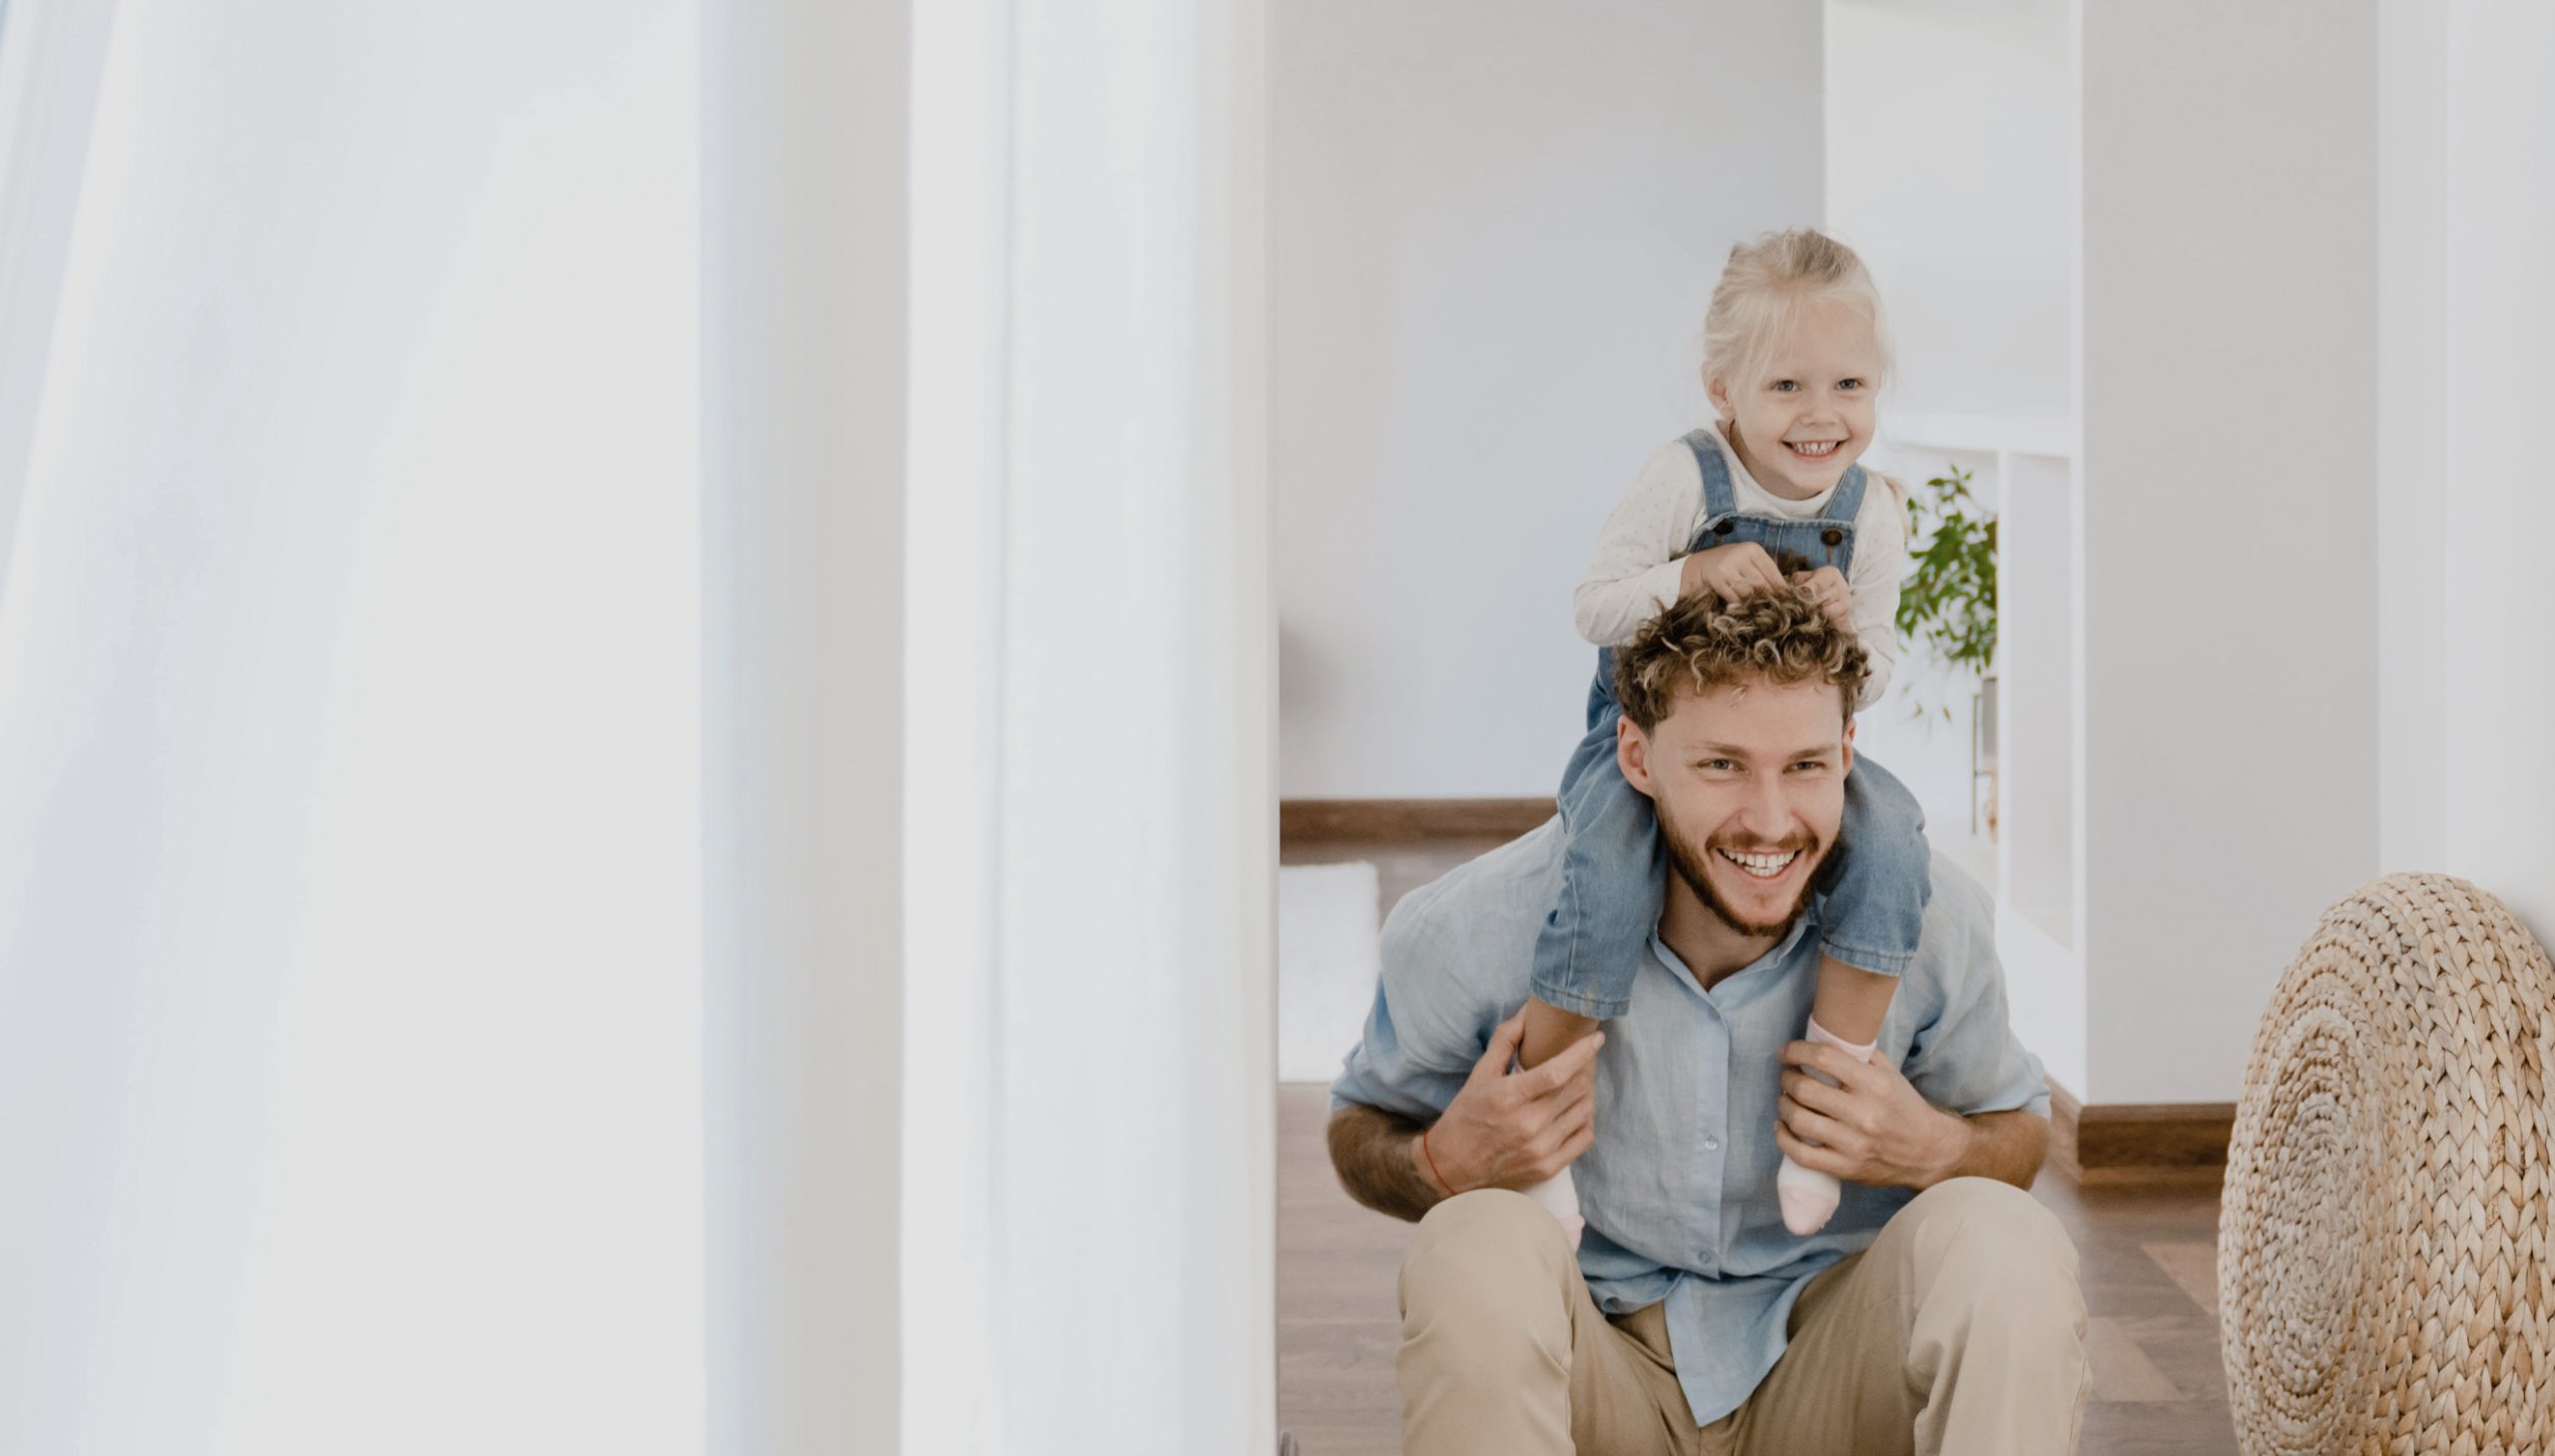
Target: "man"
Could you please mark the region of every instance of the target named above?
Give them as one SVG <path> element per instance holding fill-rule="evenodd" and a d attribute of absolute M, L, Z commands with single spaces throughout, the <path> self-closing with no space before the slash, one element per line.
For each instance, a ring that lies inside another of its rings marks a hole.
<path fill-rule="evenodd" d="M 1730 606 L 1704 596 L 1679 602 L 1617 656 L 1618 758 L 1629 781 L 1652 799 L 1675 872 L 1627 1015 L 1534 1070 L 1511 1074 L 1537 929 L 1559 874 L 1561 841 L 1552 823 L 1406 896 L 1385 925 L 1381 982 L 1366 1031 L 1334 1086 L 1329 1149 L 1343 1184 L 1362 1204 L 1421 1223 L 1402 1268 L 1404 1449 L 1409 1456 L 1497 1453 L 2059 1453 L 2073 1450 L 2089 1380 L 2075 1252 L 2054 1218 L 2025 1192 L 2047 1149 L 2043 1068 L 2011 1037 L 1986 893 L 1938 856 L 1918 956 L 1903 977 L 1871 1063 L 1796 1038 L 1808 1015 L 1817 952 L 1815 870 L 1835 846 L 1864 655 L 1807 595 L 1773 593 Z M 1834 1219 L 1806 1239 L 1784 1230 L 1774 1180 L 1783 1153 L 1848 1184 Z M 1587 1228 L 1575 1259 L 1555 1218 L 1518 1192 L 1572 1165 Z M 1795 851 L 1800 861 L 1766 882 L 1738 858 Z"/>

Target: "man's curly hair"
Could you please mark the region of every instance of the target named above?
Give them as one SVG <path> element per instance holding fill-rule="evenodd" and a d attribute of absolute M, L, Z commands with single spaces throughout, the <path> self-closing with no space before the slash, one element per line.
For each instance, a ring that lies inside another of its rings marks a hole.
<path fill-rule="evenodd" d="M 1708 592 L 1679 600 L 1615 653 L 1613 689 L 1626 717 L 1647 732 L 1668 717 L 1681 697 L 1719 687 L 1765 681 L 1784 686 L 1819 679 L 1836 685 L 1848 720 L 1870 671 L 1867 655 L 1851 632 L 1832 623 L 1804 589 L 1788 587 L 1727 604 Z"/>

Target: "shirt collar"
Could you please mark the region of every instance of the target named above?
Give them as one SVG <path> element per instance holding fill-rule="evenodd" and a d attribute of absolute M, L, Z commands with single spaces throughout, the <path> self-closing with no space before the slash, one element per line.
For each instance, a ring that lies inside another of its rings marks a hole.
<path fill-rule="evenodd" d="M 1784 938 L 1757 958 L 1717 984 L 1717 990 L 1761 970 L 1779 965 L 1793 955 L 1818 919 L 1818 900 L 1814 897 L 1812 902 L 1794 922 Z M 1675 980 L 1689 992 L 1710 998 L 1713 993 L 1705 989 L 1683 960 L 1669 947 L 1654 926 L 1650 936 L 1650 948 L 1660 963 L 1673 973 Z"/>

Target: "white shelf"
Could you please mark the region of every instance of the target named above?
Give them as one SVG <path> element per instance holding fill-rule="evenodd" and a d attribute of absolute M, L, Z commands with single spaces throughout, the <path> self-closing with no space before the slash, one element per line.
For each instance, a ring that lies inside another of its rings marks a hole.
<path fill-rule="evenodd" d="M 1894 413 L 1886 415 L 1880 433 L 1884 441 L 1898 450 L 1940 449 L 1966 452 L 2025 454 L 2071 460 L 2078 454 L 2078 421 L 2067 416 L 2028 416 Z"/>

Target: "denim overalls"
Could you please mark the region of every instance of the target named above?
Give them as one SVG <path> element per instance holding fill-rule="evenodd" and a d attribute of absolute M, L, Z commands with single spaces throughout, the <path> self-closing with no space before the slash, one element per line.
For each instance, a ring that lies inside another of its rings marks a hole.
<path fill-rule="evenodd" d="M 1649 798 L 1625 781 L 1617 761 L 1619 706 L 1613 693 L 1613 650 L 1603 648 L 1587 706 L 1588 729 L 1567 767 L 1557 799 L 1567 845 L 1562 893 L 1538 935 L 1532 994 L 1558 1009 L 1603 1020 L 1625 1014 L 1637 966 L 1662 912 L 1668 861 Z M 1848 965 L 1893 977 L 1904 971 L 1917 946 L 1931 885 L 1921 809 L 1905 786 L 1868 758 L 1857 754 L 1846 779 L 1841 826 L 1816 883 L 1824 953 Z M 1802 521 L 1740 513 L 1716 431 L 1706 427 L 1685 437 L 1702 470 L 1707 515 L 1689 551 L 1747 542 L 1849 573 L 1857 518 L 1870 479 L 1858 464 L 1847 468 L 1820 517 Z"/>

